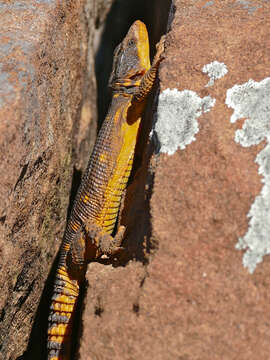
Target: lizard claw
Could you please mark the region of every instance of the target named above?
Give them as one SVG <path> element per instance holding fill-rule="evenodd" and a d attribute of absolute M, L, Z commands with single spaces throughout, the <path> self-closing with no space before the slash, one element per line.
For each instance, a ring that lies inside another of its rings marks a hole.
<path fill-rule="evenodd" d="M 165 45 L 166 35 L 162 35 L 159 42 L 156 45 L 156 51 L 159 52 L 163 52 L 165 48 Z"/>
<path fill-rule="evenodd" d="M 155 64 L 155 65 L 161 62 L 165 57 L 165 52 L 164 54 L 165 46 L 166 35 L 162 35 L 159 42 L 156 45 L 156 54 L 154 58 L 153 64 Z"/>

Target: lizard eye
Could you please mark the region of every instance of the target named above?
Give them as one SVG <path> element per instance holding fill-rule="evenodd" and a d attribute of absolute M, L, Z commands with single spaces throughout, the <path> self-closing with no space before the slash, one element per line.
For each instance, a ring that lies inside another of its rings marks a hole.
<path fill-rule="evenodd" d="M 131 47 L 135 44 L 135 41 L 132 39 L 131 38 L 128 42 L 128 46 Z"/>

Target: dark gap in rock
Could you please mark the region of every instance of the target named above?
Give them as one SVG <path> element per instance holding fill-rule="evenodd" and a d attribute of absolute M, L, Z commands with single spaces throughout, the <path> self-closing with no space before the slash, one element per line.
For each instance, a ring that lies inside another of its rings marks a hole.
<path fill-rule="evenodd" d="M 5 215 L 1 217 L 0 218 L 0 223 L 4 224 L 6 220 L 6 215 Z"/>
<path fill-rule="evenodd" d="M 4 319 L 6 314 L 6 309 L 8 306 L 7 300 L 4 306 L 1 311 L 0 316 L 0 321 L 1 323 Z"/>
<path fill-rule="evenodd" d="M 57 268 L 59 256 L 58 255 L 52 266 L 44 287 L 38 307 L 36 313 L 29 340 L 27 349 L 22 356 L 19 357 L 15 360 L 33 360 L 31 359 L 40 360 L 47 360 L 47 352 L 46 348 L 47 342 L 47 335 L 48 319 L 50 308 L 49 310 L 53 289 L 53 285 Z"/>
<path fill-rule="evenodd" d="M 25 175 L 27 171 L 29 163 L 28 163 L 24 165 L 22 169 L 18 179 L 15 185 L 14 189 L 15 191 L 17 187 L 20 182 L 21 182 Z"/>
<path fill-rule="evenodd" d="M 101 317 L 103 312 L 104 312 L 104 309 L 101 303 L 101 300 L 99 296 L 97 299 L 97 304 L 95 306 L 95 315 Z"/>
<path fill-rule="evenodd" d="M 158 80 L 155 85 L 148 99 L 146 109 L 142 121 L 137 145 L 135 151 L 135 158 L 131 176 L 134 183 L 130 190 L 130 194 L 127 193 L 127 205 L 132 209 L 128 217 L 128 221 L 131 225 L 133 229 L 133 233 L 128 244 L 135 259 L 145 264 L 148 264 L 149 255 L 153 249 L 151 220 L 150 209 L 150 201 L 152 194 L 155 172 L 155 164 L 150 163 L 154 150 L 153 142 L 149 140 L 149 135 L 153 125 L 153 115 L 156 111 L 159 88 Z M 168 21 L 171 5 L 171 1 L 156 0 L 151 4 L 147 2 L 149 8 L 150 24 L 146 23 L 149 34 L 151 61 L 156 51 L 156 44 L 160 39 L 161 35 L 166 34 L 168 25 Z M 129 196 L 135 200 L 135 203 L 129 201 Z M 137 251 L 134 249 L 137 245 Z"/>
<path fill-rule="evenodd" d="M 140 283 L 140 288 L 142 288 L 143 287 L 147 277 L 147 273 L 142 279 Z"/>
<path fill-rule="evenodd" d="M 136 304 L 133 304 L 133 312 L 136 313 L 137 316 L 139 316 L 140 306 L 137 302 Z"/>
<path fill-rule="evenodd" d="M 101 317 L 101 316 L 104 311 L 102 308 L 98 307 L 96 307 L 95 310 L 95 315 Z"/>
<path fill-rule="evenodd" d="M 82 172 L 74 167 L 73 170 L 72 182 L 70 194 L 69 204 L 67 214 L 67 219 L 69 218 L 73 205 L 78 189 L 81 182 L 82 176 Z"/>
<path fill-rule="evenodd" d="M 34 170 L 37 170 L 39 167 L 43 162 L 43 158 L 40 156 L 39 156 L 36 161 L 35 161 L 33 166 Z"/>
<path fill-rule="evenodd" d="M 17 302 L 15 306 L 19 308 L 23 307 L 22 306 L 25 302 L 28 297 L 31 293 L 33 289 L 35 282 L 35 280 L 33 280 L 28 287 L 22 296 L 21 295 Z"/>
<path fill-rule="evenodd" d="M 27 276 L 32 263 L 33 263 L 34 257 L 33 259 L 33 254 L 31 250 L 26 250 L 22 255 L 20 260 L 22 264 L 24 263 L 23 267 L 21 271 L 17 277 L 16 282 L 12 290 L 16 292 L 25 291 L 25 286 L 28 282 Z"/>
<path fill-rule="evenodd" d="M 11 233 L 12 235 L 11 240 L 14 242 L 15 241 L 14 236 L 17 232 L 19 232 L 21 228 L 25 225 L 25 216 L 21 214 L 19 214 L 16 219 L 16 222 L 15 220 L 13 227 L 12 225 Z"/>

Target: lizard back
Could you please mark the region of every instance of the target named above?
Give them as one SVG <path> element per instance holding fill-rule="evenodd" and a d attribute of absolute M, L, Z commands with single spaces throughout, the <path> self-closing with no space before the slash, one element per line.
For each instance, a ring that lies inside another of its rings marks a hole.
<path fill-rule="evenodd" d="M 133 105 L 133 95 L 138 88 L 144 74 L 148 71 L 150 67 L 148 34 L 145 25 L 137 20 L 132 26 L 124 39 L 115 50 L 114 55 L 113 69 L 110 77 L 109 84 L 113 91 L 112 101 L 107 115 L 101 128 L 84 176 L 76 198 L 68 226 L 68 231 L 77 230 L 81 221 L 91 218 L 98 224 L 105 228 L 108 233 L 112 232 L 117 216 L 123 191 L 125 189 L 132 166 L 135 147 L 142 113 L 145 106 L 145 101 Z"/>

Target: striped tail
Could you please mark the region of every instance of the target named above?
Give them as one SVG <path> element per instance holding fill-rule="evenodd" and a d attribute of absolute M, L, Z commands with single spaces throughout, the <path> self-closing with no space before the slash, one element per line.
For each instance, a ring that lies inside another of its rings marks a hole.
<path fill-rule="evenodd" d="M 72 326 L 74 315 L 74 311 L 76 306 L 79 293 L 79 282 L 70 278 L 65 266 L 61 260 L 58 268 L 54 288 L 50 310 L 49 321 L 47 349 L 48 347 L 48 360 L 67 360 L 70 358 L 71 336 Z"/>

